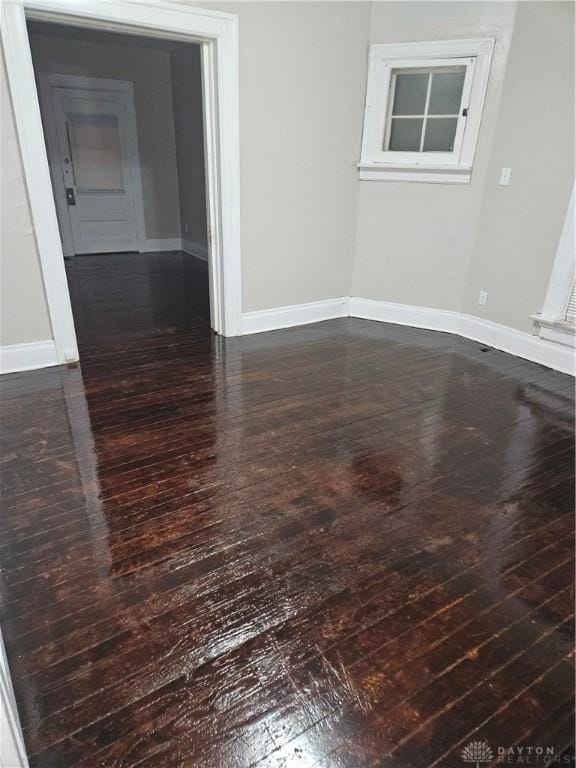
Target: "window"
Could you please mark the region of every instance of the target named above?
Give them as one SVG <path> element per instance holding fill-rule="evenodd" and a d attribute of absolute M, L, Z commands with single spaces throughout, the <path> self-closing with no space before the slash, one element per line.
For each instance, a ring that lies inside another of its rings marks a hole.
<path fill-rule="evenodd" d="M 533 320 L 540 326 L 539 336 L 549 341 L 554 341 L 572 347 L 576 347 L 576 280 L 575 276 L 576 254 L 576 188 L 573 188 L 568 207 L 541 313 L 532 316 Z"/>
<path fill-rule="evenodd" d="M 467 70 L 466 65 L 447 66 L 441 67 L 430 66 L 426 68 L 410 69 L 392 68 L 391 73 L 389 107 L 386 125 L 383 150 L 387 152 L 417 152 L 452 153 L 456 143 L 460 144 L 464 118 L 461 113 L 461 107 Z"/>
<path fill-rule="evenodd" d="M 576 280 L 574 280 L 571 287 L 568 302 L 564 314 L 564 318 L 565 322 L 576 325 Z"/>
<path fill-rule="evenodd" d="M 378 179 L 467 183 L 470 179 L 486 90 L 494 42 L 490 39 L 443 41 L 371 46 L 360 173 L 361 179 Z"/>

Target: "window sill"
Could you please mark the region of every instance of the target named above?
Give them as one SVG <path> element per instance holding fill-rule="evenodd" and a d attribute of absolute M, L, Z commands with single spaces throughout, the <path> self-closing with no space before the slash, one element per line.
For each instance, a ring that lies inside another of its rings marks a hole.
<path fill-rule="evenodd" d="M 471 181 L 472 167 L 465 167 L 434 165 L 409 165 L 360 162 L 358 166 L 360 180 L 373 181 L 399 181 L 452 184 L 467 184 Z"/>
<path fill-rule="evenodd" d="M 547 319 L 537 314 L 531 316 L 535 323 L 540 326 L 539 336 L 544 340 L 550 341 L 574 348 L 576 345 L 576 329 L 575 325 L 564 321 Z"/>

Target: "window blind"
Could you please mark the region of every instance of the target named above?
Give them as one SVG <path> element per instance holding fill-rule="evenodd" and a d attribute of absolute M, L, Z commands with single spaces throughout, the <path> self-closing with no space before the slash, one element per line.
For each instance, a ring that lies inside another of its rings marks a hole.
<path fill-rule="evenodd" d="M 572 283 L 569 299 L 567 305 L 564 319 L 568 322 L 572 323 L 576 323 L 576 278 Z"/>

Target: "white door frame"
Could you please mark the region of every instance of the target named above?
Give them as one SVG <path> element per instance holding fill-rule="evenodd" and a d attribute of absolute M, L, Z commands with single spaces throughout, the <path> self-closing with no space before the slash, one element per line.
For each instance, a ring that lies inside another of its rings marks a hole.
<path fill-rule="evenodd" d="M 63 250 L 64 256 L 75 256 L 69 212 L 69 207 L 66 200 L 64 181 L 62 177 L 62 160 L 52 99 L 51 88 L 56 87 L 112 92 L 122 95 L 126 109 L 126 125 L 128 130 L 129 182 L 132 186 L 135 208 L 135 222 L 139 250 L 144 252 L 146 244 L 146 235 L 141 173 L 139 155 L 133 83 L 129 81 L 41 72 L 38 77 L 40 89 L 40 101 L 46 133 L 46 138 L 49 149 L 48 160 L 52 172 L 54 196 L 59 217 Z"/>
<path fill-rule="evenodd" d="M 209 10 L 192 8 L 162 0 L 3 0 L 1 31 L 9 85 L 13 102 L 15 118 L 50 318 L 59 363 L 78 361 L 78 351 L 48 162 L 26 23 L 27 18 L 122 32 L 194 42 L 202 45 L 206 170 L 210 265 L 210 292 L 213 330 L 226 336 L 235 336 L 240 334 L 241 304 L 239 121 L 238 21 L 237 15 Z"/>
<path fill-rule="evenodd" d="M 13 688 L 2 633 L 0 628 L 0 764 L 1 768 L 28 768 L 28 761 Z"/>

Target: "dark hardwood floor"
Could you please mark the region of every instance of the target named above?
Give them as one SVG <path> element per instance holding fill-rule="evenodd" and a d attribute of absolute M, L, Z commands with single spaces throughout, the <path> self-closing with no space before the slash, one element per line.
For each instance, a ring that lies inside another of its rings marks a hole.
<path fill-rule="evenodd" d="M 165 333 L 171 334 L 200 328 L 206 334 L 209 328 L 209 297 L 207 264 L 184 253 L 171 252 L 142 254 L 106 254 L 79 257 L 66 262 L 68 279 L 78 340 L 82 353 L 93 352 L 95 347 L 107 349 L 110 341 L 155 336 Z M 132 348 L 135 343 L 127 341 L 127 347 Z"/>
<path fill-rule="evenodd" d="M 530 362 L 445 334 L 349 319 L 235 339 L 218 338 L 209 331 L 206 268 L 179 254 L 78 257 L 68 269 L 81 352 L 81 366 L 8 375 L 2 379 L 2 515 L 0 524 L 2 623 L 31 763 L 36 768 L 170 768 L 177 766 L 288 768 L 424 767 L 465 765 L 461 751 L 471 741 L 487 741 L 497 762 L 500 749 L 538 747 L 555 751 L 548 763 L 534 752 L 521 765 L 570 764 L 574 717 L 573 672 L 574 380 Z M 487 754 L 473 764 L 489 765 Z"/>

